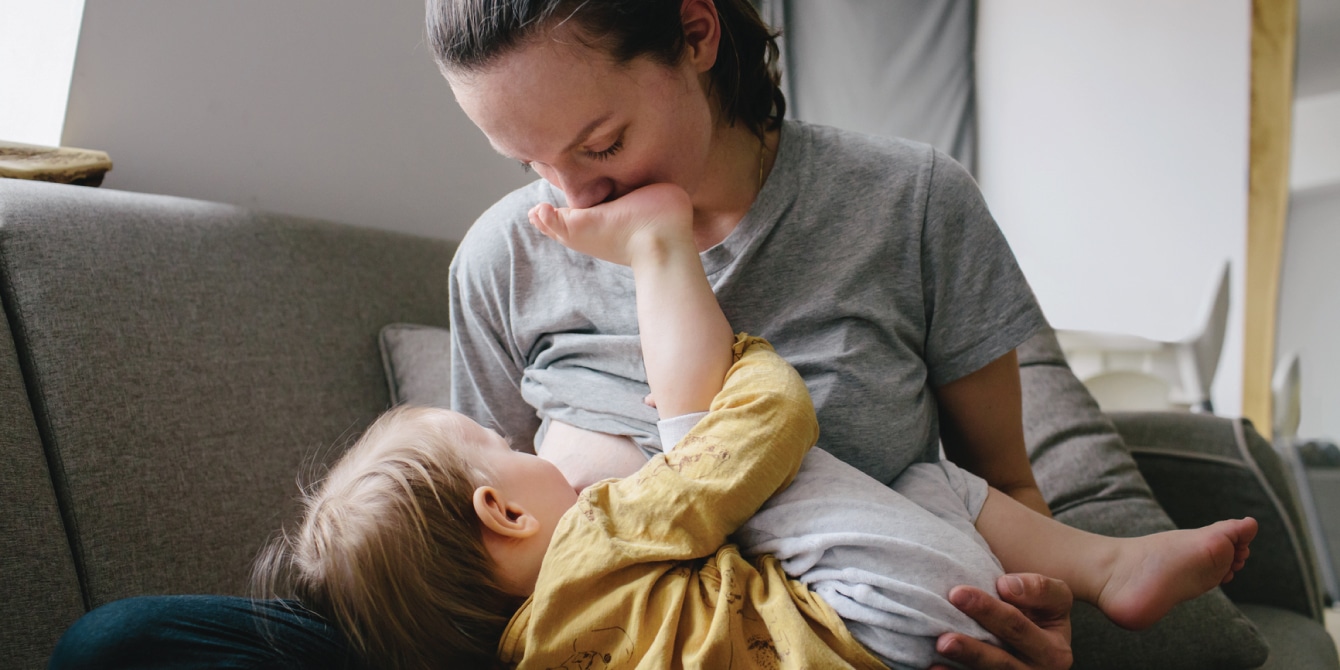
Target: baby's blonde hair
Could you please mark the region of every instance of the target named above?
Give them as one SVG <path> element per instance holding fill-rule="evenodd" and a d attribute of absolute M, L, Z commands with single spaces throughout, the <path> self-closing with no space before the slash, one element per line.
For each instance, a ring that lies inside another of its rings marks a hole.
<path fill-rule="evenodd" d="M 330 618 L 363 656 L 377 667 L 419 668 L 492 665 L 500 635 L 522 599 L 505 593 L 495 580 L 493 563 L 483 544 L 481 528 L 472 503 L 474 489 L 489 479 L 460 453 L 462 416 L 437 408 L 399 407 L 381 416 L 334 466 L 317 488 L 304 494 L 302 521 L 296 532 L 285 533 L 262 552 L 255 569 L 257 588 L 273 595 L 280 580 L 286 578 L 295 596 L 314 612 Z"/>

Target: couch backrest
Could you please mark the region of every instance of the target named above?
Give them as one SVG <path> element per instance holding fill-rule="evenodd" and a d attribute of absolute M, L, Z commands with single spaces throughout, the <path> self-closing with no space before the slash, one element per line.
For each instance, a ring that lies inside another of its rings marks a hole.
<path fill-rule="evenodd" d="M 245 593 L 250 563 L 265 539 L 294 513 L 297 473 L 328 463 L 389 403 L 375 338 L 381 326 L 394 321 L 447 325 L 447 269 L 454 243 L 274 215 L 200 201 L 0 179 L 0 281 L 36 419 L 48 456 L 86 602 L 90 607 L 136 593 Z"/>
<path fill-rule="evenodd" d="M 0 588 L 4 610 L 0 617 L 0 656 L 8 668 L 41 668 L 62 631 L 84 611 L 79 584 L 34 417 L 29 406 L 19 364 L 7 320 L 0 320 Z M 0 240 L 6 232 L 0 226 Z"/>

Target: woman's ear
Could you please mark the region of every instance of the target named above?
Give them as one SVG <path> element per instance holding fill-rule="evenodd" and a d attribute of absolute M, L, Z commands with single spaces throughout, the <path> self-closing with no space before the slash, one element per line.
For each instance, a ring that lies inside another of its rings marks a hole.
<path fill-rule="evenodd" d="M 507 539 L 525 539 L 537 533 L 540 528 L 539 520 L 518 505 L 508 503 L 501 491 L 489 486 L 480 486 L 474 491 L 473 500 L 475 511 L 485 531 L 493 533 Z"/>
<path fill-rule="evenodd" d="M 684 33 L 685 55 L 699 73 L 704 73 L 710 70 L 715 64 L 721 37 L 719 17 L 714 0 L 683 0 L 681 7 L 681 17 Z"/>

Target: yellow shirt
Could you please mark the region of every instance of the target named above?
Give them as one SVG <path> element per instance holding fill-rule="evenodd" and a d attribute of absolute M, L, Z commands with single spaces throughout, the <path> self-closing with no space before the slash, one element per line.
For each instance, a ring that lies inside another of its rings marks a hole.
<path fill-rule="evenodd" d="M 670 453 L 656 456 L 630 478 L 601 482 L 587 489 L 560 521 L 541 568 L 534 593 L 513 616 L 499 645 L 500 661 L 518 668 L 885 668 L 850 633 L 831 607 L 801 584 L 787 578 L 777 561 L 768 555 L 749 562 L 726 539 L 770 497 L 790 482 L 819 431 L 807 389 L 798 374 L 761 339 L 740 335 L 735 344 L 736 360 L 704 420 Z"/>

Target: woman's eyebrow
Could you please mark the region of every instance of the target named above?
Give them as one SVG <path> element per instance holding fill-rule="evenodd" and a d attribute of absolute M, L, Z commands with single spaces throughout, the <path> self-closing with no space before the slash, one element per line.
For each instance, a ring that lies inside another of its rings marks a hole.
<path fill-rule="evenodd" d="M 607 113 L 591 121 L 579 132 L 574 141 L 565 148 L 562 153 L 566 153 L 587 141 L 592 133 L 600 126 L 613 117 L 613 112 L 607 112 Z"/>
<path fill-rule="evenodd" d="M 581 129 L 574 140 L 559 153 L 567 153 L 576 147 L 587 141 L 592 133 L 600 126 L 608 121 L 614 116 L 614 112 L 609 112 L 593 120 Z M 510 154 L 496 144 L 490 137 L 489 142 L 492 149 L 497 153 L 503 157 L 523 163 L 523 164 L 528 162 Z"/>

